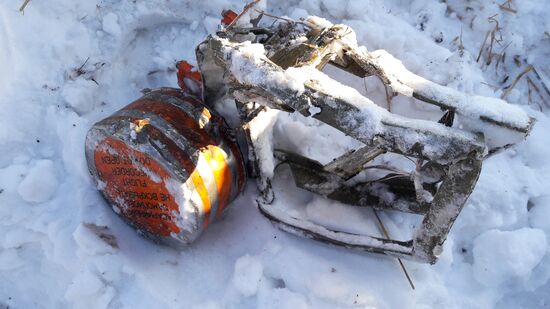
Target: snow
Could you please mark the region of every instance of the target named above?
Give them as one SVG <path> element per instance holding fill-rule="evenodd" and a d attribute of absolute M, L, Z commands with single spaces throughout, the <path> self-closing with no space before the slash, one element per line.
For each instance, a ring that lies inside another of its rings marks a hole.
<path fill-rule="evenodd" d="M 272 177 L 274 172 L 275 164 L 273 156 L 273 146 L 272 141 L 273 127 L 277 119 L 278 112 L 280 111 L 272 109 L 267 111 L 262 112 L 255 118 L 251 122 L 250 135 L 252 142 L 258 150 L 256 154 L 258 161 L 260 172 L 267 177 Z"/>
<path fill-rule="evenodd" d="M 70 303 L 73 308 L 78 308 L 87 309 L 98 308 L 102 309 L 107 308 L 112 299 L 115 294 L 115 290 L 111 287 L 105 284 L 97 275 L 90 271 L 86 271 L 77 275 L 72 283 L 68 288 L 64 296 L 65 299 Z"/>
<path fill-rule="evenodd" d="M 442 87 L 427 80 L 411 73 L 403 66 L 402 62 L 396 59 L 385 50 L 378 50 L 371 53 L 383 69 L 385 69 L 393 86 L 395 83 L 397 91 L 407 96 L 412 96 L 415 89 L 427 97 L 440 97 L 445 98 L 445 102 L 448 102 L 450 107 L 456 108 L 458 112 L 466 117 L 484 117 L 511 124 L 515 127 L 527 127 L 530 121 L 529 117 L 517 106 L 511 105 L 504 101 L 496 98 L 477 96 L 469 96 L 452 89 Z M 440 96 L 436 93 L 442 93 Z"/>
<path fill-rule="evenodd" d="M 118 22 L 118 17 L 116 14 L 112 13 L 107 13 L 103 18 L 102 23 L 102 27 L 104 31 L 114 36 L 118 36 L 121 34 L 121 30 L 119 25 Z"/>
<path fill-rule="evenodd" d="M 522 228 L 517 230 L 511 231 L 490 230 L 482 234 L 474 240 L 473 255 L 474 259 L 473 266 L 474 275 L 477 281 L 485 285 L 492 286 L 497 286 L 511 280 L 523 280 L 527 279 L 533 270 L 542 259 L 546 253 L 547 249 L 547 243 L 545 234 L 541 229 Z"/>
<path fill-rule="evenodd" d="M 28 173 L 19 185 L 17 191 L 23 200 L 34 203 L 42 203 L 50 200 L 53 196 L 59 184 L 55 174 L 56 172 L 53 161 L 49 160 L 38 160 L 31 168 Z"/>
<path fill-rule="evenodd" d="M 533 200 L 533 208 L 529 212 L 529 222 L 532 227 L 538 228 L 543 230 L 548 233 L 550 231 L 550 227 L 547 223 L 547 218 L 550 218 L 550 195 L 544 195 L 539 198 Z"/>
<path fill-rule="evenodd" d="M 80 250 L 86 254 L 91 255 L 101 254 L 114 253 L 116 245 L 116 242 L 109 243 L 105 240 L 111 239 L 105 236 L 109 234 L 104 234 L 98 233 L 99 231 L 96 226 L 88 224 L 83 223 L 78 226 L 73 234 L 74 239 Z M 107 228 L 105 227 L 102 229 L 107 230 Z"/>
<path fill-rule="evenodd" d="M 236 288 L 243 296 L 248 297 L 255 295 L 257 292 L 262 278 L 263 272 L 263 266 L 261 261 L 258 257 L 254 257 L 247 255 L 241 257 L 236 261 L 235 266 L 233 278 L 233 283 Z"/>
<path fill-rule="evenodd" d="M 74 109 L 76 113 L 81 114 L 85 114 L 91 111 L 95 108 L 97 103 L 95 99 L 95 90 L 97 86 L 93 81 L 84 79 L 77 79 L 74 81 L 69 81 L 65 86 L 62 91 L 62 95 L 66 103 Z"/>
<path fill-rule="evenodd" d="M 281 232 L 258 213 L 254 205 L 258 194 L 253 181 L 222 217 L 188 248 L 178 251 L 154 244 L 138 235 L 111 211 L 92 183 L 84 159 L 84 138 L 89 127 L 139 97 L 141 89 L 177 85 L 173 68 L 177 60 L 186 59 L 195 65 L 194 48 L 207 34 L 217 30 L 222 9 L 241 10 L 245 1 L 96 1 L 30 1 L 22 15 L 18 10 L 22 1 L 0 0 L 0 151 L 0 308 L 423 308 L 544 308 L 550 304 L 550 255 L 548 251 L 550 203 L 549 108 L 532 89 L 531 102 L 525 77 L 505 99 L 538 120 L 526 141 L 485 160 L 477 187 L 452 229 L 438 263 L 433 266 L 404 261 L 417 289 L 412 292 L 394 258 L 354 252 L 328 246 Z M 378 0 L 262 0 L 263 9 L 276 15 L 297 18 L 316 15 L 331 22 L 347 24 L 356 31 L 357 42 L 371 51 L 385 49 L 415 74 L 473 96 L 479 95 L 499 98 L 512 79 L 531 63 L 548 83 L 550 50 L 545 32 L 550 28 L 550 2 L 539 0 L 511 1 L 516 13 L 501 10 L 498 2 L 447 0 L 382 1 Z M 272 148 L 283 146 L 326 163 L 339 154 L 360 147 L 360 143 L 309 118 L 281 113 L 268 129 L 273 131 Z M 294 187 L 288 173 L 278 170 L 276 201 L 317 222 L 343 226 L 350 231 L 376 233 L 378 229 L 369 211 L 340 205 Z M 402 95 L 393 99 L 392 112 L 409 117 L 437 120 L 441 115 L 439 110 Z M 496 25 L 487 19 L 497 13 L 503 41 L 495 45 L 494 53 L 506 52 L 506 57 L 496 69 L 495 60 L 487 66 L 487 51 L 475 62 L 485 35 Z M 385 108 L 385 93 L 376 78 L 367 78 L 367 86 L 348 75 L 325 71 Z M 392 212 L 379 212 L 391 235 L 403 240 L 418 222 L 418 218 Z M 105 239 L 117 241 L 112 247 Z M 83 74 L 74 74 L 82 66 Z"/>
<path fill-rule="evenodd" d="M 259 308 L 268 308 L 270 309 L 287 308 L 305 309 L 309 307 L 306 300 L 301 294 L 296 293 L 284 288 L 278 288 L 266 293 L 261 302 L 257 303 Z"/>
<path fill-rule="evenodd" d="M 233 48 L 226 48 L 226 56 L 231 59 L 231 64 L 230 71 L 240 83 L 253 85 L 259 83 L 264 83 L 273 87 L 279 87 L 286 86 L 300 94 L 304 91 L 304 82 L 308 76 L 300 72 L 300 69 L 290 68 L 285 72 L 281 70 L 271 71 L 266 68 L 259 67 L 267 61 L 264 48 L 262 44 L 253 44 L 248 41 L 238 45 L 229 43 L 226 39 L 221 40 Z"/>

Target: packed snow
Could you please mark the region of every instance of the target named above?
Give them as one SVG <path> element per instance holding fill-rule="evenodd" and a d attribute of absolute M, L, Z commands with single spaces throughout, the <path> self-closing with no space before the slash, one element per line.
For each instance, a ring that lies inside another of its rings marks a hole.
<path fill-rule="evenodd" d="M 54 163 L 50 160 L 37 160 L 34 166 L 30 168 L 24 178 L 19 184 L 17 191 L 23 200 L 27 202 L 42 203 L 47 201 L 53 197 L 58 186 L 58 181 L 55 174 Z"/>
<path fill-rule="evenodd" d="M 475 239 L 473 250 L 474 262 L 473 266 L 474 276 L 478 282 L 490 286 L 497 286 L 504 282 L 514 280 L 522 280 L 530 277 L 532 271 L 540 262 L 546 253 L 547 249 L 546 242 L 546 237 L 543 231 L 539 229 L 526 228 L 523 228 L 511 231 L 490 230 L 482 234 Z M 493 261 L 501 259 L 505 257 L 502 262 L 496 263 Z M 494 243 L 502 244 L 497 247 L 493 246 Z"/>
<path fill-rule="evenodd" d="M 331 247 L 281 232 L 256 210 L 258 191 L 253 180 L 218 222 L 212 224 L 198 240 L 181 252 L 149 242 L 124 223 L 102 199 L 90 177 L 84 157 L 84 140 L 89 127 L 141 96 L 142 89 L 177 85 L 174 64 L 183 58 L 196 65 L 194 49 L 208 34 L 217 31 L 223 9 L 242 10 L 246 2 L 234 0 L 193 1 L 31 0 L 22 13 L 18 10 L 23 1 L 0 0 L 0 161 L 0 308 L 453 308 L 544 308 L 550 306 L 550 221 L 550 166 L 549 119 L 550 53 L 550 3 L 544 0 L 502 1 L 417 0 L 411 1 L 355 0 L 263 0 L 257 5 L 271 14 L 296 19 L 314 14 L 334 23 L 348 24 L 355 30 L 358 44 L 373 50 L 385 49 L 416 75 L 474 96 L 502 97 L 538 120 L 527 140 L 486 159 L 477 186 L 450 233 L 437 265 L 404 261 L 417 289 L 411 290 L 395 258 Z M 340 154 L 358 147 L 360 143 L 310 118 L 280 112 L 268 117 L 271 140 L 261 141 L 270 147 L 284 146 L 325 163 Z M 283 168 L 275 173 L 276 201 L 289 207 L 291 214 L 333 227 L 339 225 L 352 232 L 380 233 L 369 211 L 346 206 L 295 188 L 288 172 Z M 388 107 L 383 86 L 374 76 L 362 80 L 340 72 L 325 72 L 383 107 Z M 403 95 L 392 99 L 391 111 L 409 117 L 436 120 L 441 116 L 440 110 Z M 407 239 L 419 218 L 391 212 L 379 213 L 390 234 L 397 239 Z M 506 87 L 530 65 L 534 66 L 508 91 Z"/>

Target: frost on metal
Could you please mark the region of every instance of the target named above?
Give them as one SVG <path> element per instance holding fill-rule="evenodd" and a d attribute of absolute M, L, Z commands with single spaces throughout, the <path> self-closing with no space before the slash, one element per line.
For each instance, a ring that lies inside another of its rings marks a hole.
<path fill-rule="evenodd" d="M 361 250 L 401 256 L 431 263 L 436 261 L 448 233 L 474 187 L 480 174 L 483 158 L 503 146 L 516 142 L 513 136 L 526 137 L 535 121 L 521 109 L 498 99 L 469 95 L 427 80 L 408 71 L 401 62 L 383 50 L 371 52 L 357 44 L 353 30 L 344 25 L 296 23 L 288 22 L 272 27 L 230 28 L 209 37 L 197 47 L 197 58 L 204 77 L 207 103 L 211 103 L 226 95 L 234 97 L 241 115 L 243 128 L 248 134 L 251 161 L 264 199 L 258 203 L 260 211 L 284 230 L 328 243 Z M 272 169 L 283 163 L 289 165 L 297 186 L 329 198 L 353 205 L 396 210 L 425 215 L 423 221 L 409 241 L 400 241 L 335 231 L 295 217 L 269 205 L 274 197 L 271 188 Z M 366 145 L 342 156 L 325 165 L 306 157 L 283 150 L 265 151 L 273 146 L 261 138 L 261 132 L 269 132 L 273 122 L 266 117 L 265 109 L 275 109 L 314 118 L 341 131 Z M 323 73 L 321 69 L 328 63 L 360 77 L 378 76 L 391 93 L 412 97 L 441 108 L 446 113 L 439 122 L 412 119 L 394 114 L 380 107 L 351 87 L 342 84 Z M 385 153 L 393 153 L 405 156 L 416 162 L 416 169 L 410 174 L 389 173 L 380 179 L 360 182 L 348 181 L 363 171 L 366 164 Z M 499 136 L 502 144 L 494 145 L 486 142 L 493 133 Z M 463 128 L 452 127 L 455 115 L 463 121 Z"/>

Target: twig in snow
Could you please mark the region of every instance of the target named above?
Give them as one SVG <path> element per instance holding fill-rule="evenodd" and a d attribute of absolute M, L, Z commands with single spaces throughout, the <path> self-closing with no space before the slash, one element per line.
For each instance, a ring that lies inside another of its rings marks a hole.
<path fill-rule="evenodd" d="M 78 74 L 79 75 L 81 75 L 85 72 L 82 70 L 85 65 L 86 65 L 90 58 L 89 56 L 85 61 L 76 71 Z"/>
<path fill-rule="evenodd" d="M 506 89 L 501 96 L 501 99 L 504 99 L 515 86 L 522 77 L 534 68 L 533 67 L 532 65 L 529 65 L 525 70 L 518 74 L 510 86 L 506 87 Z"/>
<path fill-rule="evenodd" d="M 499 33 L 500 39 L 496 41 L 500 41 L 502 40 L 502 36 L 500 31 L 501 31 L 500 25 L 497 19 L 495 18 L 499 15 L 498 14 L 494 14 L 488 18 L 488 20 L 491 24 L 491 22 L 495 23 L 495 26 L 493 30 L 494 34 Z"/>
<path fill-rule="evenodd" d="M 531 85 L 528 83 L 532 80 L 528 77 L 527 78 L 527 105 L 531 105 L 532 102 L 533 104 L 533 102 L 531 94 Z"/>
<path fill-rule="evenodd" d="M 542 85 L 547 95 L 550 96 L 550 91 L 549 89 L 539 74 L 535 67 L 533 67 L 533 73 L 534 73 L 536 77 Z"/>
<path fill-rule="evenodd" d="M 89 61 L 90 57 L 88 57 L 83 63 L 81 66 L 75 69 L 73 69 L 69 75 L 69 77 L 72 81 L 73 80 L 85 74 L 86 72 L 84 69 L 84 67 L 87 63 Z"/>
<path fill-rule="evenodd" d="M 537 90 L 536 84 L 535 86 L 532 81 L 528 76 L 527 78 L 528 97 L 528 105 L 530 105 L 533 103 L 532 96 L 532 88 L 534 88 Z M 542 112 L 543 110 L 542 105 L 539 103 L 537 103 L 538 106 L 540 111 Z M 541 96 L 541 98 L 544 103 L 544 98 L 543 100 Z M 540 93 L 538 93 L 539 95 L 540 97 Z"/>
<path fill-rule="evenodd" d="M 540 98 L 542 102 L 545 106 L 550 107 L 545 100 L 539 89 L 534 83 L 531 79 L 530 77 L 526 77 L 527 81 L 529 93 L 529 97 L 531 98 L 531 88 L 534 89 Z M 539 104 L 539 107 L 542 112 L 542 106 L 543 105 Z"/>
<path fill-rule="evenodd" d="M 464 53 L 465 47 L 464 47 L 462 38 L 463 36 L 463 29 L 461 26 L 461 31 L 459 36 L 455 37 L 452 42 L 453 43 L 457 46 L 459 53 L 460 57 L 462 57 Z"/>
<path fill-rule="evenodd" d="M 492 85 L 488 83 L 484 82 L 480 82 L 480 83 L 485 85 L 489 87 L 494 91 L 495 91 L 500 87 L 493 85 Z"/>
<path fill-rule="evenodd" d="M 382 231 L 384 235 L 387 239 L 390 239 L 389 235 L 385 227 L 380 218 L 376 209 L 372 209 L 379 224 Z M 415 290 L 415 287 L 410 276 L 409 275 L 405 267 L 405 266 L 400 258 L 397 258 L 398 261 L 412 289 Z"/>
<path fill-rule="evenodd" d="M 503 3 L 499 5 L 499 8 L 504 11 L 506 11 L 512 13 L 517 13 L 517 10 L 513 9 L 512 6 L 512 0 L 508 0 Z"/>
<path fill-rule="evenodd" d="M 25 0 L 19 9 L 19 11 L 23 13 L 24 15 L 24 11 L 26 7 L 30 1 L 31 0 Z"/>
<path fill-rule="evenodd" d="M 286 21 L 290 23 L 295 23 L 304 25 L 308 27 L 312 28 L 312 25 L 301 21 L 298 21 L 287 18 L 282 17 L 274 15 L 258 9 L 253 9 L 259 13 L 264 15 L 278 20 L 282 20 Z"/>
<path fill-rule="evenodd" d="M 514 63 L 517 67 L 521 67 L 522 65 L 522 61 L 520 55 L 515 55 L 513 59 Z"/>
<path fill-rule="evenodd" d="M 478 55 L 476 59 L 476 62 L 479 62 L 479 58 L 480 59 L 484 48 L 488 37 L 491 31 L 487 31 L 486 35 L 482 44 L 479 51 Z"/>
<path fill-rule="evenodd" d="M 474 16 L 471 20 L 469 24 L 470 29 L 473 30 L 473 25 L 474 21 L 477 17 L 477 15 L 474 15 Z"/>
<path fill-rule="evenodd" d="M 507 144 L 505 145 L 491 149 L 485 157 L 485 159 L 486 159 L 495 155 L 505 150 L 507 150 L 516 145 L 514 144 Z"/>
<path fill-rule="evenodd" d="M 494 32 L 491 32 L 491 38 L 489 46 L 488 57 L 487 62 L 486 60 L 486 65 L 489 66 L 491 64 L 493 56 L 492 49 L 493 51 L 493 46 L 495 41 L 495 37 Z"/>
<path fill-rule="evenodd" d="M 500 26 L 498 21 L 495 17 L 499 15 L 497 14 L 493 15 L 488 18 L 489 23 L 495 23 L 495 27 L 487 32 L 483 42 L 480 48 L 476 62 L 480 62 L 479 61 L 487 43 L 487 40 L 489 36 L 491 37 L 488 49 L 488 56 L 486 62 L 487 67 L 491 64 L 493 56 L 494 56 L 492 52 L 495 42 L 499 44 L 503 40 Z"/>
<path fill-rule="evenodd" d="M 83 226 L 91 232 L 95 234 L 98 238 L 105 242 L 106 244 L 115 249 L 118 249 L 119 247 L 117 239 L 113 234 L 110 229 L 106 226 L 102 226 L 91 223 L 83 223 Z"/>
<path fill-rule="evenodd" d="M 498 57 L 497 62 L 495 66 L 495 72 L 497 72 L 499 64 L 499 63 L 504 62 L 506 54 L 505 52 L 507 48 L 511 45 L 512 42 L 510 42 L 502 49 L 501 53 L 498 54 Z"/>

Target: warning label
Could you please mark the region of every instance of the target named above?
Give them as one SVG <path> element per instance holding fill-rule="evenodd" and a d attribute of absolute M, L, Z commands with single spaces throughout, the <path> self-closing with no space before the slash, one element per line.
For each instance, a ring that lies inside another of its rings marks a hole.
<path fill-rule="evenodd" d="M 149 156 L 128 147 L 124 142 L 111 138 L 107 138 L 98 145 L 95 152 L 95 162 L 99 177 L 106 185 L 104 192 L 120 211 L 120 214 L 140 228 L 154 235 L 163 236 L 168 236 L 172 233 L 179 234 L 180 230 L 175 223 L 178 212 L 178 206 L 164 184 L 170 177 L 169 173 Z M 159 177 L 152 177 L 153 173 Z"/>

